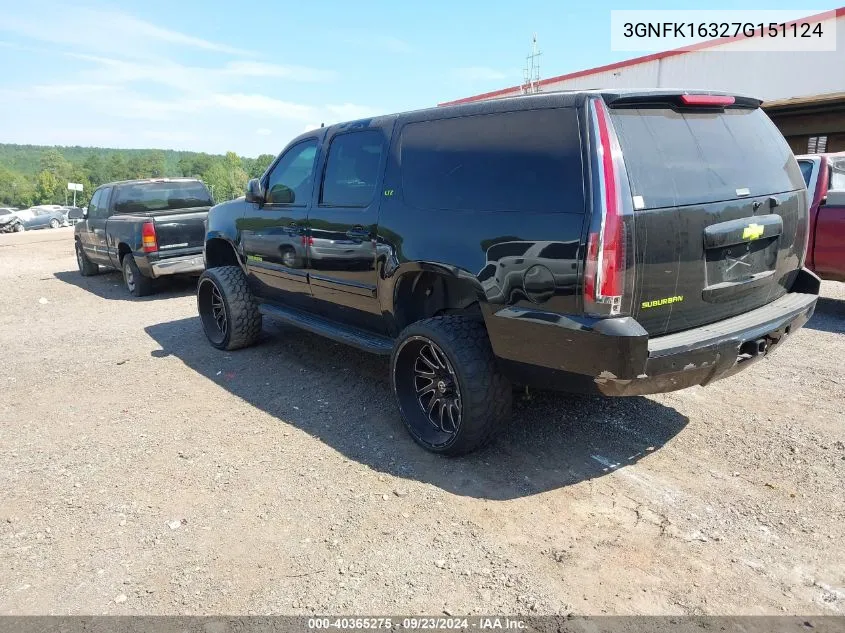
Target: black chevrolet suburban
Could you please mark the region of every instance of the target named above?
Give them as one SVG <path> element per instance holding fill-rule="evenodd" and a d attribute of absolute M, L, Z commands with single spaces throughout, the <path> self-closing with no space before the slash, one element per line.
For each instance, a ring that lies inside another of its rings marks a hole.
<path fill-rule="evenodd" d="M 80 273 L 84 276 L 98 274 L 100 265 L 116 268 L 122 271 L 127 289 L 136 297 L 153 293 L 153 279 L 174 274 L 200 274 L 204 268 L 203 247 L 207 212 L 213 204 L 209 191 L 200 180 L 182 178 L 164 179 L 160 178 L 114 182 L 99 187 L 94 193 L 87 209 L 74 229 L 76 257 Z"/>
<path fill-rule="evenodd" d="M 812 317 L 820 281 L 804 268 L 808 213 L 804 181 L 787 144 L 753 98 L 710 92 L 601 90 L 534 95 L 371 118 L 314 130 L 295 138 L 261 177 L 250 182 L 245 197 L 213 207 L 208 216 L 204 272 L 198 285 L 198 308 L 205 334 L 213 346 L 230 351 L 256 342 L 264 314 L 373 353 L 389 355 L 392 384 L 403 420 L 414 439 L 428 450 L 446 454 L 466 453 L 486 443 L 509 417 L 513 384 L 622 396 L 670 391 L 727 377 L 767 355 Z"/>

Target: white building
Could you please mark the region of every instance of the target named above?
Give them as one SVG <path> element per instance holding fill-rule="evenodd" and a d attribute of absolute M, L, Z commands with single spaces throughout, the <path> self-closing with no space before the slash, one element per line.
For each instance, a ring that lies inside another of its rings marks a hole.
<path fill-rule="evenodd" d="M 822 29 L 836 28 L 837 51 L 769 52 L 748 50 L 755 43 L 744 37 L 724 40 L 711 40 L 687 48 L 665 51 L 599 67 L 541 80 L 539 84 L 542 92 L 590 88 L 685 89 L 718 90 L 757 97 L 764 101 L 763 107 L 778 126 L 796 153 L 812 151 L 845 151 L 845 6 L 822 15 Z M 521 85 L 439 104 L 448 105 L 519 95 L 524 91 Z"/>

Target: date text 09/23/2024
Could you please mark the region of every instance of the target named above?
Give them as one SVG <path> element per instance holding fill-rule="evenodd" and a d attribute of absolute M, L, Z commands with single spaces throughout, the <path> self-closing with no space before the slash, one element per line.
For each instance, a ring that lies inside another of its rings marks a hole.
<path fill-rule="evenodd" d="M 478 617 L 474 618 L 452 617 L 408 617 L 404 618 L 374 617 L 346 617 L 336 618 L 325 617 L 321 618 L 308 618 L 308 630 L 371 630 L 400 628 L 404 630 L 466 630 L 470 629 L 485 630 L 522 630 L 526 628 L 526 622 L 522 619 L 506 617 Z"/>

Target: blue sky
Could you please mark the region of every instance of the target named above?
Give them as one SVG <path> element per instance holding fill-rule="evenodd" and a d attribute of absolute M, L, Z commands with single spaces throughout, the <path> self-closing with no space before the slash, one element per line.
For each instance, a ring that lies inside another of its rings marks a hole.
<path fill-rule="evenodd" d="M 207 0 L 97 0 L 93 2 L 0 0 L 0 142 L 123 147 L 154 147 L 244 154 L 277 153 L 291 137 L 319 124 L 430 106 L 444 101 L 520 83 L 532 35 L 536 31 L 542 52 L 541 74 L 544 78 L 638 56 L 610 50 L 610 12 L 612 8 L 673 9 L 794 9 L 796 3 L 774 0 L 712 5 L 681 0 L 662 4 L 544 1 L 501 1 L 469 2 L 435 0 L 378 2 L 250 0 L 242 2 Z M 797 15 L 814 13 L 804 8 Z"/>

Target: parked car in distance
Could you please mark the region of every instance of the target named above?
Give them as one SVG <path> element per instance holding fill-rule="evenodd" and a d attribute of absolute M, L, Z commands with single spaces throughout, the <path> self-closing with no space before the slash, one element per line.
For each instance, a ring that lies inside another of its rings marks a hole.
<path fill-rule="evenodd" d="M 69 206 L 64 208 L 66 212 L 66 216 L 67 220 L 70 225 L 74 225 L 80 221 L 84 218 L 85 209 L 79 207 Z"/>
<path fill-rule="evenodd" d="M 67 225 L 66 209 L 58 205 L 38 205 L 17 213 L 21 220 L 25 229 L 30 230 L 49 228 L 57 228 Z"/>
<path fill-rule="evenodd" d="M 23 223 L 17 214 L 18 214 L 19 210 L 11 207 L 0 207 L 0 233 L 19 232 L 26 230 Z"/>
<path fill-rule="evenodd" d="M 121 269 L 127 289 L 135 296 L 144 296 L 153 292 L 153 280 L 163 276 L 178 274 L 199 274 L 203 269 L 204 224 L 208 210 L 213 203 L 209 191 L 200 180 L 186 178 L 161 178 L 115 182 L 103 185 L 95 191 L 82 219 L 74 228 L 75 249 L 80 273 L 85 276 L 96 274 L 100 265 Z"/>
<path fill-rule="evenodd" d="M 820 279 L 802 267 L 809 221 L 806 188 L 795 157 L 756 99 L 721 93 L 607 90 L 542 94 L 437 108 L 334 125 L 300 135 L 286 147 L 262 177 L 249 182 L 245 197 L 213 206 L 207 218 L 205 269 L 197 286 L 198 312 L 210 345 L 227 351 L 256 343 L 264 315 L 389 358 L 391 382 L 405 425 L 416 442 L 437 453 L 461 454 L 485 445 L 509 418 L 513 384 L 623 396 L 672 391 L 725 378 L 766 357 L 813 315 Z M 317 258 L 318 239 L 339 239 L 347 257 Z M 305 248 L 287 262 L 282 250 L 296 241 Z"/>
<path fill-rule="evenodd" d="M 807 266 L 823 279 L 845 282 L 845 152 L 796 156 L 807 186 L 810 203 L 810 218 L 808 248 L 806 256 Z"/>

